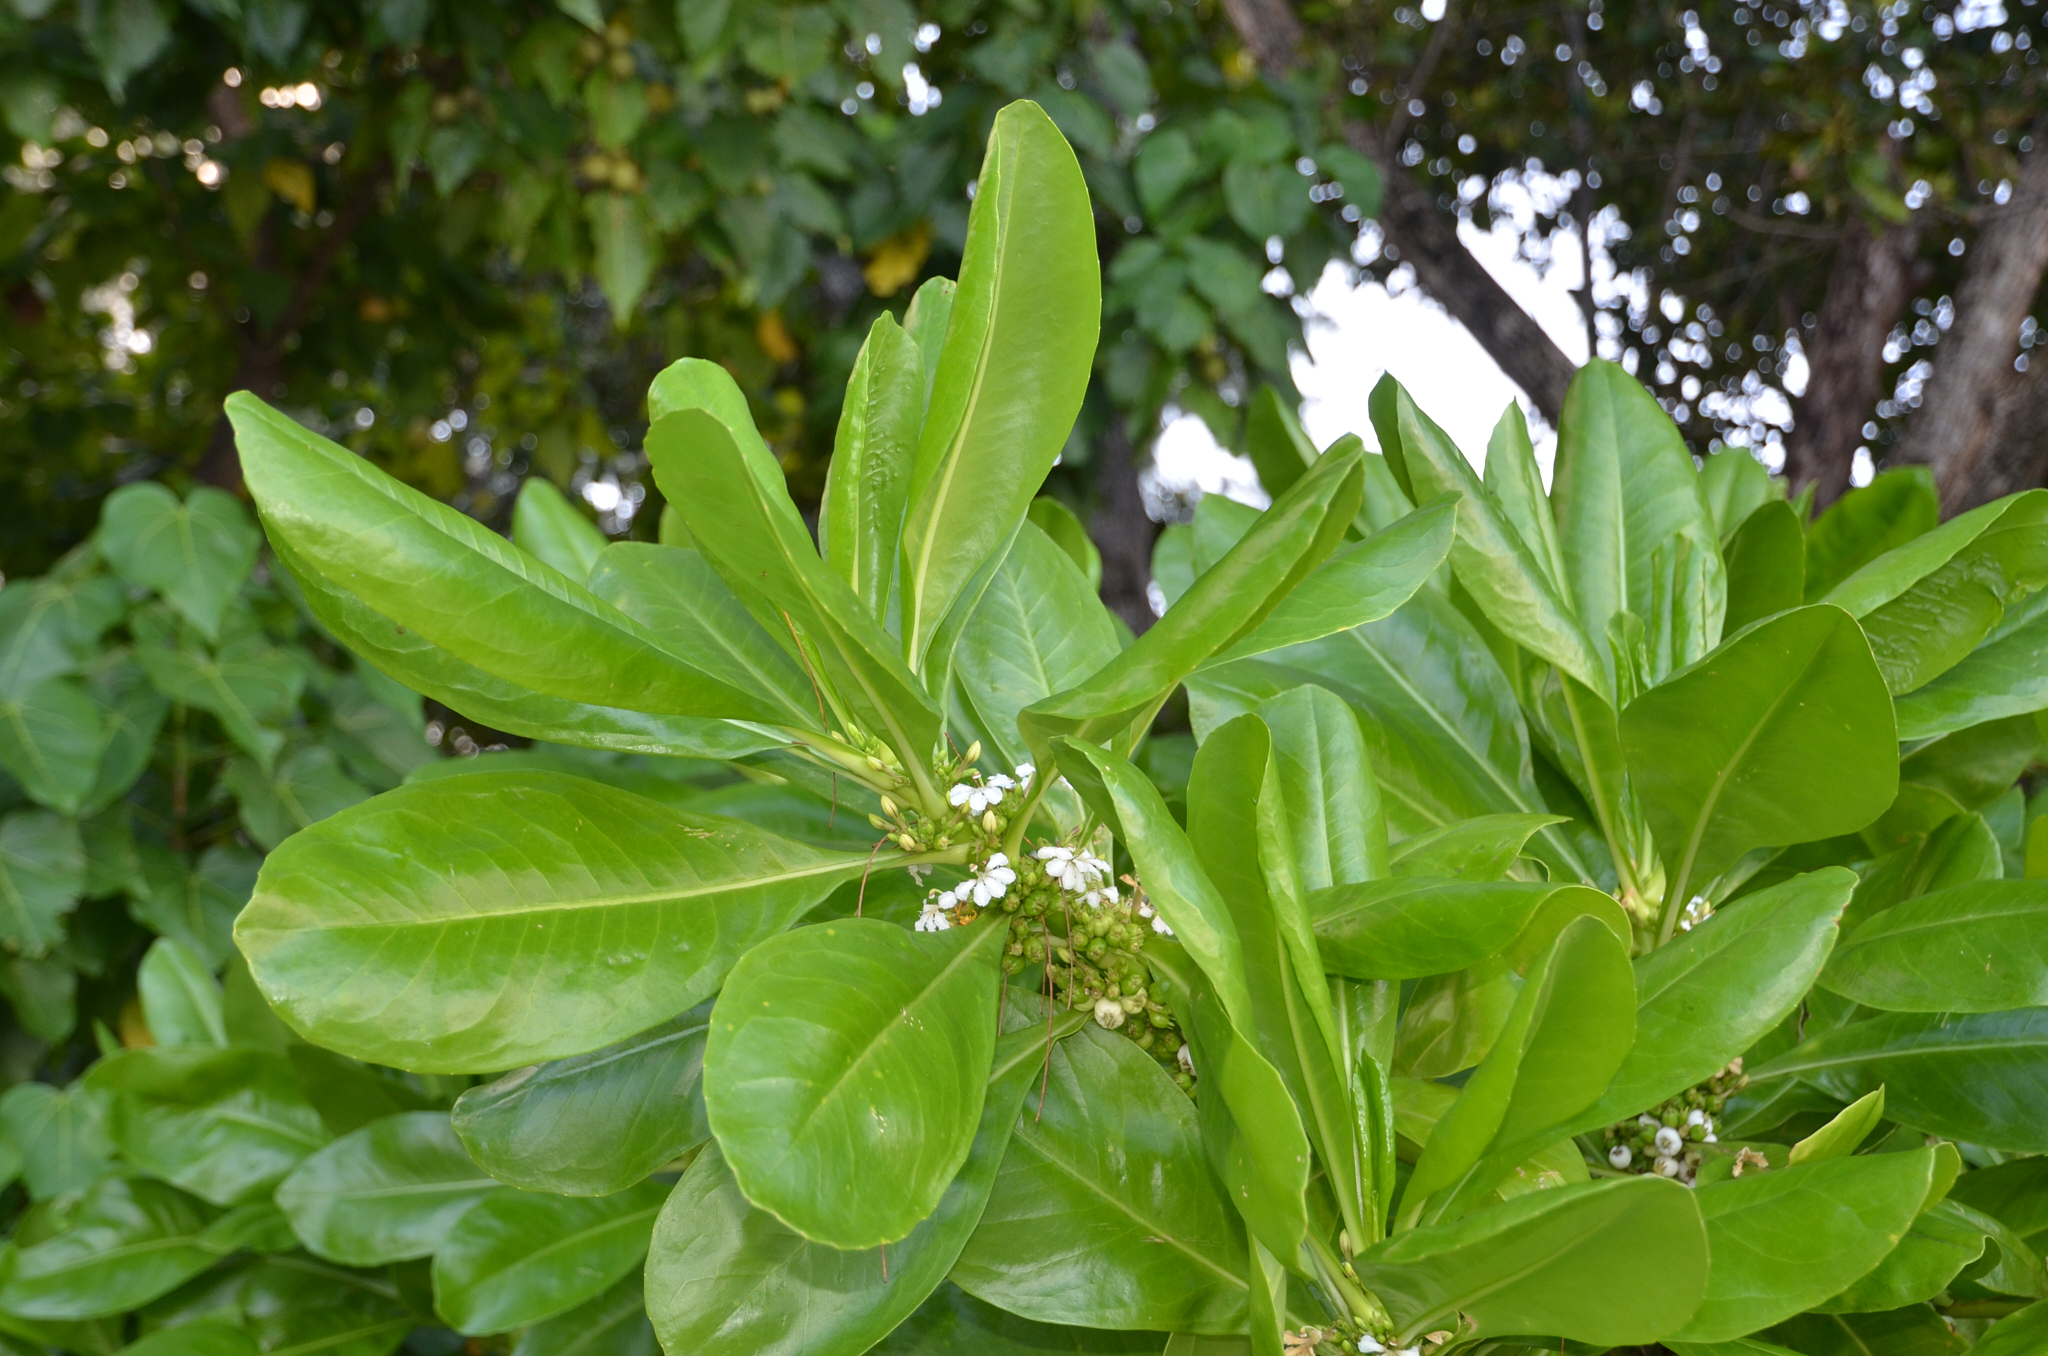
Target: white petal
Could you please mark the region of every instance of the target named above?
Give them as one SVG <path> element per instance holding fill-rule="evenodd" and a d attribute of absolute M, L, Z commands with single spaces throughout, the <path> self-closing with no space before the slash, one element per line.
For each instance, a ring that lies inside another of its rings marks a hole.
<path fill-rule="evenodd" d="M 956 807 L 967 803 L 974 789 L 966 783 L 957 783 L 949 790 L 948 797 L 950 803 Z"/>

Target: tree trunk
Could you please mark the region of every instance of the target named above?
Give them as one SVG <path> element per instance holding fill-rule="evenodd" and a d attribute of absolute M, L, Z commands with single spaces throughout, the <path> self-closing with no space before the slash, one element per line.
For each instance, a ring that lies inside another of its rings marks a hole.
<path fill-rule="evenodd" d="M 1141 635 L 1155 620 L 1149 598 L 1151 552 L 1160 528 L 1146 513 L 1137 479 L 1133 446 L 1121 415 L 1112 415 L 1101 438 L 1098 486 L 1101 500 L 1089 523 L 1089 531 L 1101 555 L 1103 571 L 1100 593 L 1104 603 L 1136 633 Z"/>
<path fill-rule="evenodd" d="M 1956 301 L 1956 321 L 1936 350 L 1934 373 L 1894 460 L 1930 464 L 1946 513 L 1959 512 L 1996 496 L 1987 463 L 1994 459 L 2004 403 L 2012 396 L 2020 323 L 2031 308 L 2048 264 L 2048 152 L 2037 148 L 2021 159 L 2019 177 L 2007 204 L 1986 210 Z M 2033 128 L 2036 141 L 2048 136 L 2048 116 Z"/>
<path fill-rule="evenodd" d="M 1853 455 L 1878 398 L 1884 371 L 1882 346 L 1921 276 L 1916 264 L 1918 227 L 1894 224 L 1875 234 L 1858 224 L 1841 240 L 1815 329 L 1805 348 L 1809 372 L 1807 387 L 1794 405 L 1794 426 L 1787 440 L 1785 472 L 1794 495 L 1812 483 L 1817 504 L 1824 507 L 1849 489 Z"/>
<path fill-rule="evenodd" d="M 2007 368 L 1998 381 L 1996 393 L 1997 418 L 1979 465 L 1970 501 L 1962 508 L 2048 483 L 2048 350 L 2038 350 L 2025 374 Z"/>

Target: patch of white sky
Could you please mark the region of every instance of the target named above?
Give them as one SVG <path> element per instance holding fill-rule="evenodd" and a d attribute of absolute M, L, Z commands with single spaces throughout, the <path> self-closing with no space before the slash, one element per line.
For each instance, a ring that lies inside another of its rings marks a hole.
<path fill-rule="evenodd" d="M 1299 416 L 1314 445 L 1324 447 L 1345 434 L 1357 434 L 1369 450 L 1380 450 L 1368 413 L 1368 397 L 1382 375 L 1390 372 L 1474 463 L 1482 466 L 1489 436 L 1511 401 L 1521 406 L 1547 484 L 1555 451 L 1555 434 L 1528 398 L 1462 324 L 1416 285 L 1414 270 L 1404 262 L 1389 271 L 1385 282 L 1353 281 L 1344 265 L 1334 262 L 1295 305 L 1304 318 L 1306 349 L 1293 355 L 1292 373 L 1302 397 Z M 1587 361 L 1594 347 L 1575 293 L 1583 286 L 1585 263 L 1576 229 L 1554 233 L 1542 258 L 1531 258 L 1524 244 L 1539 203 L 1551 211 L 1570 190 L 1553 176 L 1531 176 L 1529 181 L 1465 186 L 1467 199 L 1488 191 L 1495 216 L 1491 232 L 1467 220 L 1458 231 L 1469 251 L 1575 364 Z M 1208 493 L 1221 493 L 1254 505 L 1267 502 L 1249 460 L 1218 445 L 1204 420 L 1172 411 L 1154 447 L 1147 497 L 1166 516 Z M 1603 243 L 1613 218 L 1602 212 L 1593 222 L 1594 296 L 1603 306 L 1641 312 L 1651 303 L 1637 278 L 1616 274 Z M 1354 252 L 1361 260 L 1374 258 L 1383 242 L 1376 226 L 1367 222 Z M 1610 357 L 1620 352 L 1618 311 L 1610 309 L 1603 351 Z M 1783 385 L 1795 392 L 1804 386 L 1804 359 L 1794 358 Z M 1787 424 L 1790 410 L 1771 410 L 1766 419 Z"/>

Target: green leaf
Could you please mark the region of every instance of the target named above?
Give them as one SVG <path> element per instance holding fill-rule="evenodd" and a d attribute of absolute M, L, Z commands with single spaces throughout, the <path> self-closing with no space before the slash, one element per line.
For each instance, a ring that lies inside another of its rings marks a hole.
<path fill-rule="evenodd" d="M 16 1252 L 0 1286 L 0 1309 L 30 1319 L 87 1319 L 120 1314 L 149 1302 L 212 1265 L 218 1255 L 198 1240 L 213 1214 L 207 1207 L 167 1185 L 145 1179 L 109 1178 L 91 1187 L 81 1200 L 64 1212 L 61 1231 Z"/>
<path fill-rule="evenodd" d="M 61 1090 L 44 1083 L 22 1082 L 0 1094 L 0 1127 L 22 1155 L 22 1179 L 32 1201 L 40 1202 L 85 1188 L 111 1172 L 113 1149 L 100 1126 L 94 1101 L 80 1090 Z"/>
<path fill-rule="evenodd" d="M 103 80 L 117 101 L 122 98 L 127 78 L 151 65 L 171 41 L 171 7 L 160 0 L 95 0 L 82 7 L 78 16 L 80 31 L 99 68 Z"/>
<path fill-rule="evenodd" d="M 239 502 L 221 490 L 200 486 L 181 505 L 173 491 L 151 480 L 121 486 L 105 499 L 97 540 L 100 552 L 127 583 L 157 592 L 211 642 L 219 639 L 222 614 L 254 566 L 260 535 Z"/>
<path fill-rule="evenodd" d="M 1041 495 L 1034 499 L 1027 513 L 1027 520 L 1043 532 L 1079 567 L 1091 594 L 1098 593 L 1101 585 L 1102 563 L 1100 552 L 1076 513 L 1061 500 L 1047 495 Z"/>
<path fill-rule="evenodd" d="M 669 1185 L 649 1182 L 605 1197 L 582 1199 L 504 1190 L 486 1197 L 462 1216 L 435 1252 L 432 1271 L 435 1311 L 459 1332 L 478 1336 L 542 1322 L 597 1296 L 641 1264 Z"/>
<path fill-rule="evenodd" d="M 1785 502 L 1773 500 L 1760 505 L 1736 527 L 1725 551 L 1727 578 L 1727 608 L 1724 628 L 1731 635 L 1753 622 L 1799 606 L 1804 600 L 1805 552 L 1803 530 L 1796 513 Z"/>
<path fill-rule="evenodd" d="M 1223 173 L 1224 199 L 1233 220 L 1254 240 L 1291 236 L 1302 227 L 1311 210 L 1306 184 L 1290 164 L 1261 165 L 1240 160 L 1230 164 Z"/>
<path fill-rule="evenodd" d="M 0 694 L 0 763 L 34 800 L 65 813 L 77 813 L 93 789 L 105 740 L 103 718 L 87 687 L 75 679 L 55 676 L 20 690 L 14 695 Z"/>
<path fill-rule="evenodd" d="M 454 1226 L 473 1206 L 502 1188 L 474 1164 L 453 1132 L 446 1112 L 420 1111 L 388 1116 L 331 1143 L 302 1162 L 277 1188 L 275 1201 L 304 1245 L 318 1257 L 352 1266 L 371 1266 L 429 1256 L 442 1246 Z"/>
<path fill-rule="evenodd" d="M 1464 970 L 1501 951 L 1514 940 L 1547 901 L 1561 895 L 1577 899 L 1601 894 L 1587 887 L 1523 882 L 1467 881 L 1407 876 L 1317 891 L 1307 901 L 1325 963 L 1332 972 L 1363 979 L 1414 979 Z"/>
<path fill-rule="evenodd" d="M 743 1196 L 717 1143 L 707 1147 L 679 1182 L 659 1220 L 648 1266 L 652 1314 L 669 1350 L 722 1356 L 859 1356 L 911 1314 L 952 1267 L 981 1214 L 1049 1033 L 1035 1025 L 1000 1042 L 969 1154 L 932 1213 L 898 1243 L 852 1253 L 805 1239 Z"/>
<path fill-rule="evenodd" d="M 1272 614 L 1277 605 L 1336 548 L 1360 501 L 1359 453 L 1332 453 L 1320 459 L 1214 566 L 1203 572 L 1160 621 L 1087 681 L 1027 708 L 1018 721 L 1036 751 L 1055 733 L 1093 742 L 1119 735 L 1143 716 L 1145 722 L 1178 684 L 1213 655 L 1236 643 Z"/>
<path fill-rule="evenodd" d="M 1289 825 L 1295 878 L 1301 891 L 1317 891 L 1336 884 L 1367 881 L 1385 876 L 1388 870 L 1386 828 L 1379 795 L 1357 720 L 1341 700 L 1320 687 L 1304 686 L 1263 701 L 1255 712 L 1269 728 Z"/>
<path fill-rule="evenodd" d="M 260 987 L 289 1025 L 334 1050 L 399 1067 L 442 1072 L 486 1071 L 586 1051 L 623 1038 L 707 997 L 746 949 L 783 929 L 864 866 L 864 856 L 823 852 L 728 820 L 688 813 L 598 783 L 547 772 L 509 772 L 445 778 L 400 788 L 297 834 L 271 855 L 235 934 Z M 449 992 L 464 993 L 462 1005 L 450 1008 Z"/>
<path fill-rule="evenodd" d="M 1277 390 L 1269 384 L 1262 384 L 1254 395 L 1246 414 L 1246 451 L 1258 474 L 1261 487 L 1275 500 L 1300 478 L 1319 455 L 1294 413 L 1287 408 Z M 1151 138 L 1144 145 L 1149 147 L 1161 138 Z"/>
<path fill-rule="evenodd" d="M 65 939 L 65 918 L 76 905 L 85 886 L 86 864 L 76 822 L 42 810 L 19 810 L 0 818 L 0 938 L 11 950 L 38 958 Z"/>
<path fill-rule="evenodd" d="M 1808 607 L 1758 624 L 1733 638 L 1698 664 L 1639 697 L 1621 712 L 1621 735 L 1632 783 L 1665 860 L 1668 879 L 1665 937 L 1691 896 L 1752 848 L 1816 840 L 1861 829 L 1885 810 L 1897 791 L 1896 737 L 1888 694 L 1860 630 L 1848 614 L 1832 607 Z"/>
<path fill-rule="evenodd" d="M 512 1348 L 512 1356 L 660 1356 L 661 1348 L 647 1315 L 641 1276 L 631 1274 L 603 1294 L 570 1311 L 526 1330 Z"/>
<path fill-rule="evenodd" d="M 1849 491 L 1807 529 L 1806 601 L 1816 601 L 1874 559 L 1933 530 L 1939 520 L 1939 503 L 1931 472 L 1924 466 L 1894 467 L 1875 477 L 1870 485 Z"/>
<path fill-rule="evenodd" d="M 625 615 L 467 517 L 393 480 L 356 455 L 303 429 L 244 391 L 227 404 L 245 472 L 274 546 L 303 582 L 310 571 L 386 619 L 496 677 L 543 695 L 664 714 L 774 720 L 775 710 L 757 696 L 712 680 Z"/>
<path fill-rule="evenodd" d="M 304 688 L 305 670 L 285 659 L 283 652 L 255 635 L 241 635 L 210 651 L 188 643 L 172 644 L 141 638 L 134 653 L 155 688 L 172 701 L 214 713 L 234 742 L 269 769 L 285 743 L 285 735 L 274 727 L 288 720 Z"/>
<path fill-rule="evenodd" d="M 1792 1146 L 1787 1160 L 1792 1164 L 1843 1157 L 1853 1154 L 1882 1119 L 1885 1092 L 1880 1088 L 1857 1100 L 1824 1125 Z"/>
<path fill-rule="evenodd" d="M 1474 882 L 1503 880 L 1532 837 L 1550 825 L 1570 822 L 1566 817 L 1554 815 L 1497 814 L 1477 816 L 1414 835 L 1401 842 L 1392 852 L 1391 869 L 1397 878 L 1438 877 Z"/>
<path fill-rule="evenodd" d="M 1447 493 L 1458 493 L 1457 529 L 1451 552 L 1453 571 L 1486 616 L 1504 634 L 1561 669 L 1598 694 L 1612 691 L 1607 669 L 1560 589 L 1548 580 L 1545 567 L 1521 537 L 1446 433 L 1416 407 L 1405 389 L 1386 376 L 1375 389 L 1369 404 L 1389 467 L 1412 501 L 1425 501 Z"/>
<path fill-rule="evenodd" d="M 903 653 L 921 670 L 930 641 L 982 563 L 1011 535 L 1066 441 L 1088 382 L 1099 327 L 1100 275 L 1088 189 L 1072 150 L 1041 108 L 1024 100 L 1005 107 L 995 118 L 971 211 L 961 270 L 910 482 L 900 565 Z"/>
<path fill-rule="evenodd" d="M 902 527 L 927 391 L 926 375 L 916 340 L 885 311 L 876 318 L 849 377 L 826 479 L 819 524 L 820 552 L 877 621 L 885 620 L 896 575 Z"/>
<path fill-rule="evenodd" d="M 608 304 L 616 329 L 627 328 L 660 260 L 661 244 L 648 217 L 644 194 L 598 193 L 588 196 L 584 204 L 594 251 L 592 272 Z"/>
<path fill-rule="evenodd" d="M 1205 664 L 1219 664 L 1318 639 L 1382 619 L 1409 600 L 1441 565 L 1451 551 L 1456 501 L 1444 495 L 1365 540 L 1343 547 L 1299 582 L 1254 629 Z"/>
<path fill-rule="evenodd" d="M 558 489 L 541 475 L 529 475 L 522 485 L 515 501 L 511 533 L 514 544 L 575 582 L 585 580 L 607 543 L 603 533 L 564 498 Z"/>
<path fill-rule="evenodd" d="M 1714 1259 L 1705 1301 L 1677 1336 L 1685 1340 L 1718 1341 L 1741 1336 L 1782 1321 L 1837 1293 L 1878 1264 L 1899 1242 L 1920 1210 L 1932 1181 L 1934 1151 L 1922 1151 L 1837 1158 L 1750 1174 L 1697 1189 L 1697 1199 Z"/>
<path fill-rule="evenodd" d="M 1716 530 L 1688 449 L 1675 424 L 1646 388 L 1617 364 L 1596 358 L 1578 370 L 1569 387 L 1560 421 L 1553 496 L 1564 576 L 1579 620 L 1596 645 L 1608 637 L 1611 620 L 1626 610 L 1649 627 L 1650 673 L 1654 680 L 1692 663 L 1720 641 L 1727 587 Z"/>
<path fill-rule="evenodd" d="M 1894 1013 L 1820 1032 L 1790 1051 L 1749 1070 L 1752 1084 L 1795 1076 L 1846 1102 L 1884 1086 L 1888 1116 L 1904 1124 L 1967 1142 L 2015 1152 L 2048 1153 L 2048 1126 L 2037 1112 L 2048 1092 L 2048 1007 L 1970 1015 Z"/>
<path fill-rule="evenodd" d="M 1839 867 L 1798 876 L 1721 908 L 1711 919 L 1634 961 L 1638 1005 L 1634 1046 L 1601 1099 L 1574 1124 L 1583 1131 L 1633 1116 L 1721 1070 L 1799 1005 L 1835 944 L 1836 922 L 1856 886 L 1853 873 Z"/>
<path fill-rule="evenodd" d="M 160 937 L 147 951 L 138 969 L 137 988 L 144 1016 L 154 1043 L 160 1047 L 228 1045 L 228 1038 L 223 1021 L 221 987 L 203 960 L 179 941 Z"/>
<path fill-rule="evenodd" d="M 1763 504 L 1775 498 L 1782 501 L 1785 495 L 1784 481 L 1773 481 L 1768 469 L 1747 449 L 1731 449 L 1728 456 L 1717 452 L 1708 456 L 1700 472 L 1701 489 L 1713 518 L 1718 533 L 1724 541 Z M 1803 560 L 1801 568 L 1802 591 L 1797 602 L 1803 600 Z M 1727 630 L 1737 629 L 1731 624 Z"/>
<path fill-rule="evenodd" d="M 123 798 L 149 766 L 170 703 L 148 680 L 145 671 L 128 655 L 111 655 L 94 666 L 88 677 L 88 691 L 99 711 L 101 740 L 94 779 L 81 807 L 84 813 L 93 814 Z M 4 760 L 7 738 L 4 726 L 0 726 L 0 760 Z M 95 760 L 80 748 L 80 755 L 87 764 Z"/>
<path fill-rule="evenodd" d="M 1520 405 L 1511 401 L 1492 431 L 1484 465 L 1484 486 L 1542 573 L 1546 582 L 1561 592 L 1567 571 L 1557 538 L 1557 526 Z"/>
<path fill-rule="evenodd" d="M 222 783 L 235 793 L 244 828 L 260 847 L 274 851 L 287 837 L 369 798 L 369 792 L 344 773 L 332 748 L 318 744 L 304 746 L 284 756 L 269 773 L 250 759 L 233 759 L 223 774 Z"/>
<path fill-rule="evenodd" d="M 1862 923 L 1837 949 L 1820 979 L 1824 987 L 1867 1006 L 1887 1011 L 1983 1013 L 2015 1008 L 2048 1006 L 2048 882 L 1985 880 L 1923 895 L 1888 908 Z"/>
<path fill-rule="evenodd" d="M 1947 1289 L 1961 1271 L 1983 1255 L 1992 1233 L 2011 1234 L 1992 1218 L 1945 1199 L 1917 1216 L 1899 1244 L 1878 1265 L 1835 1296 L 1813 1307 L 1825 1313 L 1885 1312 L 1928 1301 Z M 2038 1271 L 2037 1257 L 2031 1265 Z"/>
<path fill-rule="evenodd" d="M 473 1159 L 498 1179 L 518 1188 L 574 1196 L 601 1196 L 626 1189 L 710 1137 L 699 1080 L 710 1012 L 701 1004 L 690 1012 L 593 1053 L 528 1067 L 466 1091 L 454 1104 L 453 1125 Z"/>
<path fill-rule="evenodd" d="M 122 1349 L 122 1356 L 261 1356 L 253 1336 L 244 1328 L 224 1319 L 204 1319 L 159 1329 Z"/>
<path fill-rule="evenodd" d="M 1013 1314 L 1043 1322 L 1095 1328 L 1231 1333 L 1245 1322 L 1245 1244 L 1228 1202 L 1219 1194 L 1203 1161 L 1195 1107 L 1149 1055 L 1123 1036 L 1090 1026 L 1051 1049 L 1041 1106 L 1034 1078 L 981 1222 L 950 1274 L 962 1289 Z"/>
<path fill-rule="evenodd" d="M 1447 1224 L 1415 1229 L 1368 1249 L 1354 1262 L 1360 1280 L 1385 1303 L 1396 1325 L 1398 1342 L 1413 1343 L 1421 1334 L 1447 1328 L 1470 1338 L 1509 1333 L 1549 1334 L 1602 1347 L 1650 1342 L 1675 1333 L 1699 1305 L 1708 1285 L 1708 1240 L 1691 1190 L 1661 1179 L 1637 1177 L 1566 1186 L 1527 1194 Z"/>
<path fill-rule="evenodd" d="M 780 467 L 754 429 L 742 395 L 724 369 L 692 358 L 669 367 L 651 387 L 648 453 L 668 501 L 683 514 L 701 551 L 770 633 L 779 636 L 793 628 L 809 639 L 809 661 L 859 724 L 889 740 L 908 764 L 919 764 L 937 738 L 939 719 L 917 680 L 896 655 L 895 642 L 867 614 L 848 585 L 820 559 L 786 489 Z"/>
<path fill-rule="evenodd" d="M 330 1139 L 285 1057 L 262 1049 L 197 1047 L 125 1050 L 98 1062 L 87 1074 L 84 1085 L 106 1096 L 106 1132 L 128 1161 L 217 1205 L 227 1206 L 260 1197 Z"/>
<path fill-rule="evenodd" d="M 1803 1356 L 1862 1356 L 1875 1352 L 1885 1356 L 1964 1356 L 1964 1342 L 1933 1307 L 1923 1304 L 1881 1314 L 1804 1313 L 1770 1330 L 1767 1335 L 1775 1341 L 1795 1344 Z"/>
<path fill-rule="evenodd" d="M 141 872 L 140 889 L 130 888 L 128 910 L 131 916 L 158 935 L 174 939 L 197 955 L 207 968 L 225 964 L 234 953 L 231 931 L 236 917 L 251 897 L 261 859 L 252 851 L 233 843 L 213 846 L 200 855 L 196 869 L 189 869 L 183 857 L 145 843 L 138 851 Z"/>
<path fill-rule="evenodd" d="M 754 618 L 698 550 L 622 541 L 607 547 L 589 572 L 590 590 L 654 632 L 667 644 L 690 655 L 693 662 L 723 683 L 756 693 L 775 705 L 782 723 L 808 726 L 818 721 L 816 692 L 800 665 Z"/>
<path fill-rule="evenodd" d="M 1008 932 L 995 923 L 927 938 L 878 921 L 855 918 L 823 923 L 772 938 L 747 953 L 733 969 L 714 1009 L 705 1055 L 704 1090 L 709 1119 L 734 1176 L 746 1197 L 810 1239 L 847 1250 L 901 1240 L 934 1210 L 973 1145 L 994 1038 L 997 976 L 994 959 Z"/>
<path fill-rule="evenodd" d="M 2048 1341 L 2048 1301 L 2031 1305 L 1998 1321 L 1981 1335 L 1972 1350 L 1972 1356 L 2027 1356 L 2040 1350 L 2043 1343 Z"/>
<path fill-rule="evenodd" d="M 1951 668 L 1918 689 L 1899 698 L 1895 705 L 1900 739 L 1916 741 L 1967 729 L 2002 718 L 2029 714 L 2048 706 L 2048 611 L 2042 611 L 1984 643 Z"/>
<path fill-rule="evenodd" d="M 943 1285 L 913 1314 L 871 1350 L 871 1356 L 1158 1356 L 1165 1334 L 1095 1330 L 1037 1323 L 984 1303 L 949 1283 Z"/>

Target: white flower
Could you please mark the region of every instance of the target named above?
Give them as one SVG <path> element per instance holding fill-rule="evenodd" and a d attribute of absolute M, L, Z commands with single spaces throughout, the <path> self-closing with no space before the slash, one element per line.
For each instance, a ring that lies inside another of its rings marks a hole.
<path fill-rule="evenodd" d="M 1682 1151 L 1684 1142 L 1682 1136 L 1677 1130 L 1670 1127 L 1659 1127 L 1654 1138 L 1655 1145 L 1660 1154 L 1668 1157 L 1677 1155 Z"/>
<path fill-rule="evenodd" d="M 1694 1108 L 1689 1111 L 1684 1123 L 1689 1126 L 1706 1124 L 1707 1119 L 1706 1114 L 1702 1109 Z"/>
<path fill-rule="evenodd" d="M 1638 1125 L 1645 1128 L 1654 1130 L 1660 1126 L 1661 1122 L 1647 1113 L 1641 1113 L 1638 1118 Z"/>
<path fill-rule="evenodd" d="M 1139 903 L 1137 910 L 1138 915 L 1143 918 L 1149 919 L 1153 930 L 1160 935 L 1171 938 L 1175 935 L 1164 920 L 1156 915 L 1149 903 Z"/>
<path fill-rule="evenodd" d="M 1023 786 L 1028 788 L 1036 772 L 1035 765 L 1028 763 L 1017 765 L 1015 773 L 1018 782 Z"/>
<path fill-rule="evenodd" d="M 979 816 L 991 806 L 1001 803 L 1004 793 L 1003 787 L 992 783 L 984 784 L 979 786 L 963 782 L 955 784 L 948 793 L 949 803 L 956 807 L 966 805 L 974 815 Z"/>
<path fill-rule="evenodd" d="M 1718 1143 L 1717 1133 L 1710 1128 L 1705 1134 L 1704 1139 L 1704 1143 Z"/>
<path fill-rule="evenodd" d="M 1002 791 L 1016 790 L 1017 783 L 1007 774 L 996 773 L 987 778 L 986 785 Z"/>
<path fill-rule="evenodd" d="M 951 911 L 959 901 L 952 890 L 938 893 L 925 901 L 922 911 L 914 926 L 917 932 L 936 932 L 949 929 L 955 924 Z"/>
<path fill-rule="evenodd" d="M 1629 1167 L 1633 1157 L 1631 1149 L 1626 1144 L 1618 1144 L 1610 1149 L 1608 1156 L 1611 1165 L 1616 1169 L 1625 1169 Z"/>
<path fill-rule="evenodd" d="M 1195 1072 L 1191 1051 L 1189 1044 L 1183 1043 L 1177 1051 L 1177 1060 L 1184 1071 L 1191 1075 Z"/>
<path fill-rule="evenodd" d="M 1659 1156 L 1655 1161 L 1654 1168 L 1658 1174 L 1667 1178 L 1677 1178 L 1681 1167 L 1676 1159 L 1668 1156 Z"/>
<path fill-rule="evenodd" d="M 1120 897 L 1115 885 L 1105 885 L 1082 892 L 1081 901 L 1090 908 L 1098 908 L 1105 903 L 1115 904 Z"/>
<path fill-rule="evenodd" d="M 1385 1345 L 1369 1335 L 1359 1338 L 1357 1349 L 1364 1356 L 1376 1356 L 1387 1351 Z"/>
<path fill-rule="evenodd" d="M 976 906 L 986 906 L 990 900 L 1004 896 L 1008 886 L 1016 881 L 1016 872 L 1009 866 L 1006 854 L 999 852 L 991 855 L 985 863 L 973 870 L 972 879 L 957 888 L 970 894 Z"/>
<path fill-rule="evenodd" d="M 1093 1014 L 1095 1020 L 1102 1028 L 1113 1030 L 1123 1026 L 1127 1015 L 1122 1004 L 1116 999 L 1104 997 L 1095 1002 Z"/>

